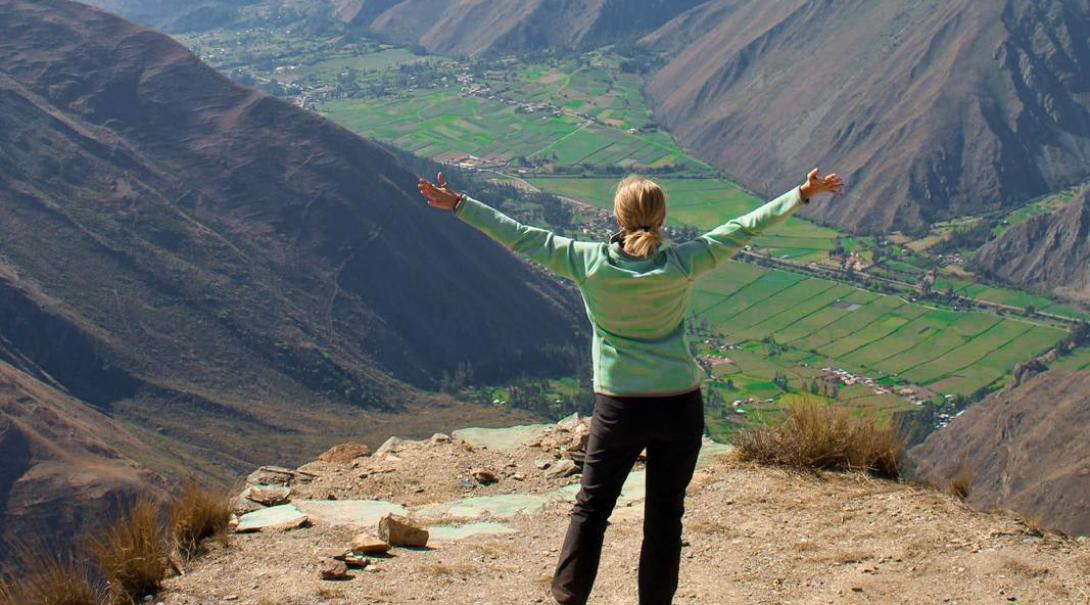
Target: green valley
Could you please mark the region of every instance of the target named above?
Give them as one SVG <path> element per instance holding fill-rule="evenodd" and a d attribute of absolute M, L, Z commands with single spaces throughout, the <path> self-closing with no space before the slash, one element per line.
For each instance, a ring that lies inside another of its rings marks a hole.
<path fill-rule="evenodd" d="M 934 248 L 962 227 L 939 228 L 925 244 L 903 237 L 853 237 L 832 228 L 795 218 L 774 232 L 763 235 L 736 261 L 702 283 L 694 294 L 692 340 L 709 373 L 709 423 L 716 434 L 765 417 L 802 396 L 838 401 L 863 411 L 887 413 L 926 409 L 950 414 L 1004 383 L 1014 366 L 1055 348 L 1087 313 L 1040 296 L 980 282 L 964 270 L 962 260 L 970 251 Z M 686 151 L 657 123 L 642 93 L 643 75 L 657 58 L 608 48 L 589 53 L 559 53 L 523 58 L 465 59 L 427 55 L 372 41 L 331 36 L 291 45 L 266 43 L 280 35 L 273 31 L 208 32 L 183 38 L 198 53 L 235 77 L 291 98 L 364 136 L 498 183 L 559 196 L 579 209 L 576 223 L 559 229 L 569 235 L 600 238 L 609 230 L 613 187 L 620 176 L 634 171 L 653 175 L 670 194 L 669 224 L 672 237 L 691 237 L 757 207 L 762 201 Z M 452 390 L 481 403 L 525 407 L 553 415 L 587 407 L 576 380 L 482 386 L 459 380 Z M 1075 370 L 1090 365 L 1085 346 L 1057 363 Z M 1054 206 L 1056 201 L 1038 201 L 1007 219 L 1014 222 Z"/>

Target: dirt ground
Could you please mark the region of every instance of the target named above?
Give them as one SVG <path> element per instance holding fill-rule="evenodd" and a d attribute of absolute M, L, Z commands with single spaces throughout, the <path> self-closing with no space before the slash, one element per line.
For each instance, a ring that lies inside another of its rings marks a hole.
<path fill-rule="evenodd" d="M 1090 605 L 1090 542 L 1053 535 L 1039 535 L 1013 514 L 974 512 L 954 498 L 916 487 L 854 475 L 826 474 L 808 475 L 739 463 L 726 455 L 697 471 L 688 497 L 680 587 L 675 602 L 723 605 L 790 604 L 1025 604 Z M 299 529 L 232 535 L 226 546 L 215 544 L 180 577 L 170 579 L 160 601 L 169 605 L 244 604 L 412 604 L 492 605 L 552 603 L 546 589 L 566 526 L 570 502 L 555 500 L 536 512 L 502 520 L 516 533 L 431 542 L 422 550 L 396 548 L 342 582 L 319 579 L 318 560 L 333 550 L 343 550 L 360 529 L 317 522 Z M 409 507 L 472 495 L 551 492 L 579 477 L 551 478 L 533 462 L 558 455 L 549 443 L 500 452 L 471 447 L 456 441 L 449 443 L 410 443 L 397 451 L 341 464 L 318 463 L 303 467 L 319 476 L 297 492 L 310 498 L 332 489 L 338 498 L 385 498 Z M 630 605 L 636 603 L 636 574 L 641 532 L 642 501 L 618 508 L 612 518 L 592 605 Z M 499 474 L 498 483 L 467 488 L 470 469 L 486 466 Z"/>

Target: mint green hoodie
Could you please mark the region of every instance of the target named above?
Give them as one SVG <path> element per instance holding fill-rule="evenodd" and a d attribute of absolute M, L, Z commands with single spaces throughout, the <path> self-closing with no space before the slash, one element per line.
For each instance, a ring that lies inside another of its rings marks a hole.
<path fill-rule="evenodd" d="M 703 378 L 701 368 L 690 352 L 686 336 L 686 320 L 690 305 L 691 291 L 694 282 L 737 253 L 744 245 L 766 229 L 783 222 L 804 202 L 798 188 L 761 207 L 726 223 L 692 241 L 677 245 L 665 240 L 654 254 L 642 259 L 626 254 L 618 237 L 606 244 L 576 241 L 539 228 L 525 226 L 482 202 L 466 196 L 455 211 L 455 215 L 510 249 L 577 283 L 593 330 L 592 356 L 595 392 L 614 396 L 659 396 L 684 393 L 699 387 Z"/>

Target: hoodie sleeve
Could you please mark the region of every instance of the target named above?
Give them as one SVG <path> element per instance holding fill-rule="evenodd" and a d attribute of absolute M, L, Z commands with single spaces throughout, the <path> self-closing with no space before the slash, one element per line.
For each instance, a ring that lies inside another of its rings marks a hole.
<path fill-rule="evenodd" d="M 455 209 L 456 216 L 516 253 L 540 264 L 555 273 L 578 283 L 585 281 L 589 266 L 595 257 L 594 252 L 601 246 L 586 242 L 579 242 L 544 229 L 524 225 L 499 211 L 467 195 Z"/>
<path fill-rule="evenodd" d="M 750 241 L 768 229 L 783 223 L 805 202 L 798 187 L 789 192 L 745 215 L 734 219 L 695 239 L 677 247 L 678 258 L 683 268 L 691 279 L 695 279 L 715 268 L 718 264 L 731 258 Z"/>

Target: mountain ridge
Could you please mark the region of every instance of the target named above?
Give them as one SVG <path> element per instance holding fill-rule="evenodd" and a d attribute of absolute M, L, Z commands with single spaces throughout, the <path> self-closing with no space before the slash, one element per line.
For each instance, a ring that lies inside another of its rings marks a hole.
<path fill-rule="evenodd" d="M 1090 186 L 1078 192 L 1068 204 L 1052 213 L 1035 216 L 1006 230 L 1003 234 L 982 246 L 972 258 L 970 268 L 1017 287 L 1090 305 Z"/>
<path fill-rule="evenodd" d="M 586 328 L 575 292 L 444 213 L 431 210 L 417 197 L 415 175 L 390 152 L 322 118 L 229 81 L 169 38 L 94 8 L 65 0 L 0 0 L 0 190 L 0 359 L 22 373 L 92 407 L 151 447 L 135 450 L 134 461 L 162 473 L 159 454 L 176 461 L 167 467 L 225 482 L 260 461 L 298 462 L 348 436 L 377 443 L 395 426 L 414 434 L 427 434 L 473 418 L 486 425 L 520 421 L 530 415 L 468 405 L 436 392 L 442 372 L 470 363 L 479 380 L 501 381 L 531 367 L 543 372 L 565 372 Z"/>
<path fill-rule="evenodd" d="M 1011 509 L 1038 520 L 1044 528 L 1061 530 L 1071 535 L 1090 535 L 1090 455 L 1083 435 L 1090 424 L 1090 374 L 1049 371 L 1034 376 L 1014 388 L 995 394 L 968 409 L 945 429 L 933 434 L 923 443 L 910 451 L 910 458 L 916 466 L 915 477 L 944 489 L 959 473 L 969 481 L 967 502 L 980 510 Z"/>

